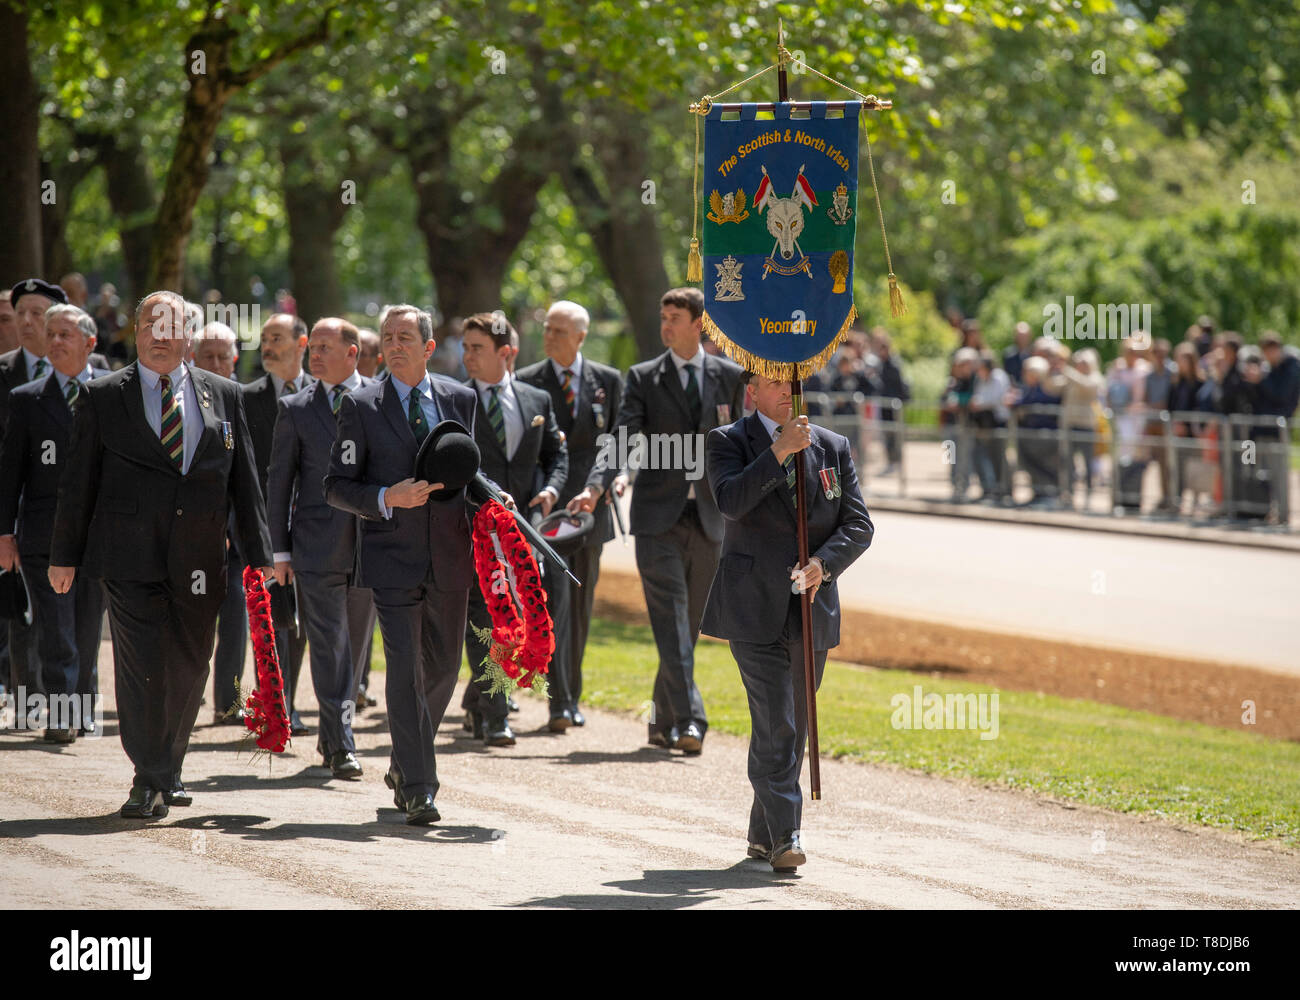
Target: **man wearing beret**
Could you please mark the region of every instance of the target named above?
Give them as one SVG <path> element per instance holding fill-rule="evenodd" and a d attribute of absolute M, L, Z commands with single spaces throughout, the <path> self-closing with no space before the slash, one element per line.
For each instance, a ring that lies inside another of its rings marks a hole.
<path fill-rule="evenodd" d="M 122 746 L 135 767 L 134 786 L 120 813 L 127 818 L 165 817 L 169 806 L 191 804 L 181 779 L 183 760 L 206 683 L 217 618 L 226 587 L 226 528 L 231 508 L 242 551 L 251 565 L 271 574 L 271 551 L 264 508 L 238 384 L 183 363 L 189 346 L 184 299 L 170 291 L 147 294 L 134 317 L 139 361 L 85 386 L 76 407 L 68 465 L 60 482 L 48 576 L 55 593 L 68 593 L 79 572 L 104 579 L 114 640 L 115 684 Z"/>
<path fill-rule="evenodd" d="M 454 490 L 412 476 L 420 446 L 441 421 L 457 421 L 472 433 L 478 401 L 474 391 L 447 377 L 430 374 L 425 366 L 435 347 L 431 314 L 410 305 L 391 305 L 380 315 L 379 332 L 390 377 L 344 395 L 324 490 L 327 503 L 360 518 L 357 586 L 372 589 L 386 656 L 386 698 L 393 753 L 385 779 L 409 825 L 429 825 L 441 819 L 434 800 L 439 787 L 433 742 L 455 687 L 461 663 L 469 590 L 475 580 L 464 487 Z"/>
<path fill-rule="evenodd" d="M 754 792 L 748 831 L 749 856 L 768 860 L 776 871 L 788 872 L 807 861 L 799 839 L 802 799 L 799 781 L 807 732 L 800 588 L 811 590 L 815 684 L 820 685 L 828 650 L 839 644 L 839 603 L 836 579 L 868 548 L 875 532 L 861 494 L 847 438 L 811 424 L 805 415 L 792 420 L 791 384 L 750 372 L 748 398 L 757 408 L 752 415 L 710 432 L 706 442 L 706 471 L 724 523 L 721 559 L 709 595 L 701 632 L 729 641 L 747 693 L 751 717 L 748 775 Z M 804 465 L 809 562 L 798 567 L 795 491 L 797 461 Z"/>
<path fill-rule="evenodd" d="M 0 447 L 0 570 L 12 570 L 21 564 L 31 599 L 33 622 L 28 642 L 39 650 L 41 686 L 50 702 L 50 717 L 44 740 L 57 744 L 71 744 L 79 734 L 93 733 L 99 649 L 104 598 L 100 581 L 82 573 L 69 593 L 55 594 L 47 575 L 59 477 L 68 462 L 74 404 L 89 380 L 111 374 L 106 370 L 92 368 L 88 360 L 96 341 L 97 328 L 92 317 L 74 305 L 51 305 L 44 320 L 51 373 L 11 392 L 9 418 Z"/>

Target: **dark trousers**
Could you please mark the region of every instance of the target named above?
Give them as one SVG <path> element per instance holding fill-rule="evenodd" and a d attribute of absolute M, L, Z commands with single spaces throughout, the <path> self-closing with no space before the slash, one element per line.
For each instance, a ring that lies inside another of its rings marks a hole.
<path fill-rule="evenodd" d="M 67 594 L 56 594 L 48 581 L 48 561 L 34 555 L 23 556 L 23 568 L 32 601 L 33 621 L 27 640 L 29 644 L 34 644 L 40 666 L 41 687 L 46 695 L 92 695 L 92 700 L 86 704 L 93 710 L 93 699 L 98 690 L 97 664 L 104 602 L 102 585 L 98 579 L 77 573 L 73 587 Z"/>
<path fill-rule="evenodd" d="M 551 715 L 578 707 L 571 683 L 573 672 L 574 627 L 572 610 L 577 588 L 563 571 L 545 559 L 539 564 L 542 569 L 544 588 L 547 594 L 547 607 L 552 620 L 555 643 L 555 649 L 548 667 L 547 682 Z M 573 569 L 574 555 L 566 557 L 566 563 Z"/>
<path fill-rule="evenodd" d="M 807 736 L 807 724 L 800 599 L 792 594 L 781 636 L 772 643 L 756 643 L 734 640 L 729 643 L 747 693 L 751 717 L 751 735 L 748 758 L 748 774 L 754 793 L 748 829 L 748 841 L 773 848 L 801 829 L 802 797 L 799 781 Z M 815 653 L 815 686 L 820 687 L 828 651 L 819 649 Z"/>
<path fill-rule="evenodd" d="M 280 664 L 285 691 L 286 710 L 291 713 L 295 711 L 295 693 L 307 643 L 307 629 L 302 623 L 302 614 L 301 609 L 299 613 L 300 630 L 296 633 L 292 626 L 285 628 L 275 627 L 277 657 Z"/>
<path fill-rule="evenodd" d="M 569 567 L 583 586 L 575 588 L 570 582 L 570 599 L 568 612 L 571 641 L 568 666 L 568 684 L 571 707 L 576 709 L 581 698 L 583 685 L 582 667 L 590 626 L 603 542 L 594 542 L 579 549 L 568 558 Z"/>
<path fill-rule="evenodd" d="M 225 593 L 220 590 L 197 598 L 189 592 L 188 581 L 173 587 L 170 583 L 105 580 L 114 644 L 114 670 L 120 733 L 124 750 L 135 767 L 135 782 L 166 791 L 180 784 L 183 761 L 207 679 L 218 610 Z"/>
<path fill-rule="evenodd" d="M 682 730 L 693 721 L 704 733 L 708 727 L 702 698 L 694 680 L 694 652 L 708 595 L 717 567 L 721 544 L 711 541 L 702 528 L 694 502 L 689 500 L 682 516 L 672 528 L 660 534 L 635 536 L 636 561 L 659 658 L 653 690 L 653 706 L 649 724 L 649 735 L 665 734 L 672 726 Z"/>
<path fill-rule="evenodd" d="M 392 744 L 391 766 L 398 772 L 408 797 L 428 793 L 437 795 L 438 785 L 433 741 L 455 688 L 461 662 L 469 590 L 437 592 L 428 578 L 415 588 L 375 588 L 373 594 L 386 657 L 386 700 Z"/>
<path fill-rule="evenodd" d="M 29 695 L 43 692 L 40 664 L 37 655 L 37 643 L 35 625 L 28 625 L 21 617 L 9 620 L 7 631 L 9 662 L 8 682 L 11 691 L 15 696 L 19 687 L 24 687 Z"/>
<path fill-rule="evenodd" d="M 219 716 L 236 704 L 238 686 L 241 682 L 244 669 L 248 639 L 248 627 L 247 607 L 242 580 L 245 563 L 232 546 L 228 551 L 227 586 L 226 594 L 220 609 L 217 630 L 216 648 L 213 660 L 213 709 Z"/>
<path fill-rule="evenodd" d="M 489 683 L 481 665 L 488 653 L 491 644 L 481 641 L 473 631 L 474 626 L 487 629 L 492 627 L 491 619 L 478 584 L 474 583 L 469 589 L 465 646 L 471 673 L 471 681 L 467 684 L 461 706 L 467 711 L 479 712 L 483 714 L 487 731 L 498 728 L 506 721 L 508 714 L 508 696 L 503 693 L 488 695 Z M 548 690 L 552 699 L 557 695 L 553 687 L 555 675 L 553 658 L 552 664 L 548 669 Z M 567 687 L 561 681 L 561 689 L 567 691 Z"/>
<path fill-rule="evenodd" d="M 304 626 L 310 647 L 310 672 L 319 707 L 320 722 L 318 746 L 326 757 L 338 751 L 356 752 L 351 722 L 355 711 L 356 673 L 360 644 L 368 633 L 372 605 L 370 591 L 348 586 L 348 573 L 317 573 L 297 572 L 300 623 Z"/>

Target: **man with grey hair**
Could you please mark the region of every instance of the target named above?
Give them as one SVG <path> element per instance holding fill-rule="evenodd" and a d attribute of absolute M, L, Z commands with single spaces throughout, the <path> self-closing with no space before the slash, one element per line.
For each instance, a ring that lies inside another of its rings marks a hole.
<path fill-rule="evenodd" d="M 205 324 L 191 343 L 191 362 L 205 370 L 229 379 L 233 378 L 238 359 L 237 337 L 233 329 L 223 323 L 213 322 Z"/>
<path fill-rule="evenodd" d="M 122 817 L 146 819 L 167 815 L 169 805 L 190 805 L 180 772 L 206 681 L 217 615 L 226 591 L 226 523 L 233 508 L 240 546 L 249 564 L 272 574 L 272 556 L 265 511 L 239 386 L 183 362 L 187 349 L 183 298 L 165 290 L 146 295 L 135 314 L 138 361 L 83 388 L 76 408 L 67 466 L 60 483 L 48 574 L 54 593 L 68 593 L 77 576 L 101 577 L 106 588 L 114 641 L 115 686 L 122 744 L 136 771 Z"/>
<path fill-rule="evenodd" d="M 547 359 L 524 368 L 516 374 L 519 380 L 549 392 L 560 429 L 564 433 L 569 457 L 568 476 L 558 502 L 573 512 L 581 509 L 594 513 L 595 525 L 584 544 L 569 559 L 570 567 L 582 586 L 576 589 L 563 579 L 547 590 L 555 625 L 556 647 L 549 680 L 551 697 L 549 729 L 561 733 L 571 725 L 582 726 L 586 721 L 579 707 L 582 690 L 582 662 L 589 631 L 593 597 L 598 578 L 600 554 L 605 543 L 615 535 L 607 490 L 618 472 L 617 462 L 605 469 L 597 464 L 600 435 L 611 434 L 620 406 L 622 383 L 618 370 L 583 357 L 581 350 L 589 325 L 588 310 L 573 301 L 560 300 L 548 309 L 543 332 Z"/>
<path fill-rule="evenodd" d="M 46 355 L 53 372 L 13 390 L 10 399 L 10 416 L 0 448 L 0 570 L 11 571 L 21 565 L 31 598 L 32 624 L 30 637 L 39 653 L 41 683 L 48 700 L 50 714 L 44 740 L 62 745 L 94 730 L 94 704 L 98 694 L 97 667 L 104 595 L 100 581 L 84 574 L 70 592 L 59 594 L 52 588 L 47 573 L 59 478 L 68 461 L 74 404 L 88 380 L 110 374 L 106 369 L 93 369 L 88 362 L 98 332 L 93 318 L 76 306 L 56 303 L 45 312 Z"/>

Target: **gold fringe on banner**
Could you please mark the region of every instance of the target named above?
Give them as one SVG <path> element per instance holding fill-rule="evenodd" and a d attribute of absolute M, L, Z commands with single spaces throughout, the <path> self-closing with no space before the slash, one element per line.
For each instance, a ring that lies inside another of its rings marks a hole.
<path fill-rule="evenodd" d="M 702 315 L 703 332 L 732 360 L 743 367 L 774 380 L 804 379 L 824 368 L 858 317 L 855 305 L 851 305 L 848 313 L 840 329 L 825 348 L 812 358 L 797 363 L 772 361 L 753 354 L 733 341 L 719 328 L 706 311 Z"/>

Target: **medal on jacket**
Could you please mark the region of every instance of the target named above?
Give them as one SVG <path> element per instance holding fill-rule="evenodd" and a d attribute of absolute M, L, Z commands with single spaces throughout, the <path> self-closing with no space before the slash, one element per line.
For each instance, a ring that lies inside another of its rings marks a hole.
<path fill-rule="evenodd" d="M 842 495 L 842 490 L 838 478 L 838 470 L 834 468 L 824 468 L 819 471 L 819 476 L 822 484 L 825 497 L 829 500 L 837 498 Z"/>
<path fill-rule="evenodd" d="M 603 386 L 596 386 L 593 395 L 592 411 L 595 425 L 597 429 L 603 429 L 605 425 L 604 406 L 603 404 L 606 396 Z"/>
<path fill-rule="evenodd" d="M 210 408 L 210 394 L 207 388 L 204 387 L 201 398 L 201 405 L 205 408 Z"/>
<path fill-rule="evenodd" d="M 229 421 L 221 421 L 221 429 L 223 440 L 226 450 L 233 450 L 234 442 L 232 426 Z"/>
<path fill-rule="evenodd" d="M 716 404 L 716 412 L 717 422 L 719 426 L 725 425 L 731 423 L 731 408 L 729 403 Z"/>

